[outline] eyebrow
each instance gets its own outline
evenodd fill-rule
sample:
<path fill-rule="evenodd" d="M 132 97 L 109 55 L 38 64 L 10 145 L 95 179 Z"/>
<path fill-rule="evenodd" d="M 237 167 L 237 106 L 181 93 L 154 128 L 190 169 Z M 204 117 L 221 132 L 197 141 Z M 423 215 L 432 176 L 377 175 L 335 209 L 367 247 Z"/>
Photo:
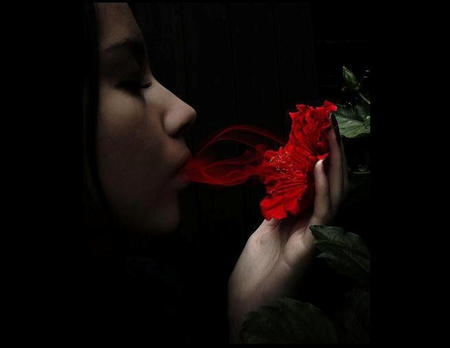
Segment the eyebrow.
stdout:
<path fill-rule="evenodd" d="M 106 53 L 124 50 L 128 50 L 134 52 L 132 53 L 137 53 L 140 55 L 145 55 L 145 48 L 143 43 L 130 38 L 126 38 L 126 39 L 120 41 L 112 44 L 103 50 L 104 53 Z"/>
<path fill-rule="evenodd" d="M 147 59 L 146 48 L 144 44 L 141 40 L 137 40 L 130 38 L 125 39 L 114 43 L 101 50 L 104 56 L 102 72 L 103 71 L 108 74 L 115 73 L 119 71 L 123 71 L 125 67 L 130 67 L 131 62 L 135 61 L 138 64 L 140 71 L 147 65 Z M 129 59 L 130 54 L 134 59 Z"/>

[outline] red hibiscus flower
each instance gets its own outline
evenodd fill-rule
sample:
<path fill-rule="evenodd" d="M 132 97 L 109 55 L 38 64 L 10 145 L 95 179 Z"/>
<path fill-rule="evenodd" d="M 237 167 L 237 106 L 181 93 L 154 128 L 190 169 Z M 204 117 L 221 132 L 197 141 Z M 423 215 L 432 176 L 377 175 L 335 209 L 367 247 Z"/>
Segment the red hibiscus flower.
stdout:
<path fill-rule="evenodd" d="M 329 118 L 330 113 L 337 110 L 337 106 L 325 100 L 324 105 L 316 108 L 301 104 L 296 106 L 298 112 L 291 112 L 292 125 L 287 143 L 279 137 L 266 130 L 246 125 L 239 125 L 227 127 L 213 134 L 200 146 L 196 155 L 188 160 L 181 171 L 187 180 L 221 186 L 231 186 L 243 183 L 251 177 L 256 177 L 266 186 L 266 197 L 261 201 L 260 205 L 263 216 L 268 220 L 272 218 L 279 220 L 285 218 L 289 215 L 298 215 L 311 207 L 314 201 L 315 188 L 313 170 L 317 161 L 326 158 L 329 153 L 329 147 L 327 139 L 327 132 L 332 124 Z M 213 145 L 221 141 L 232 141 L 242 143 L 249 148 L 240 157 L 228 159 L 218 159 L 214 157 Z M 280 147 L 278 151 L 271 150 L 270 141 L 284 146 Z"/>
<path fill-rule="evenodd" d="M 301 104 L 296 106 L 298 111 L 289 113 L 292 120 L 292 124 L 288 141 L 284 147 L 280 147 L 278 151 L 269 150 L 265 152 L 261 166 L 260 179 L 265 186 L 267 195 L 260 203 L 262 213 L 266 220 L 273 218 L 278 220 L 283 219 L 289 215 L 298 215 L 313 206 L 315 190 L 313 173 L 316 162 L 327 157 L 329 153 L 329 145 L 327 139 L 327 131 L 331 128 L 330 113 L 337 110 L 336 105 L 325 100 L 324 105 L 316 108 Z"/>

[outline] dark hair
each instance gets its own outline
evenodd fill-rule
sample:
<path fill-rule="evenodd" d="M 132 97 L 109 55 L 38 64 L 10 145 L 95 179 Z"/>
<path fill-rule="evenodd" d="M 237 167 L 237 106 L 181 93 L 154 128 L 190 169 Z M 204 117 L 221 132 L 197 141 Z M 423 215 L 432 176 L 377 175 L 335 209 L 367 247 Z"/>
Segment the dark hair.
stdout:
<path fill-rule="evenodd" d="M 97 15 L 94 3 L 83 3 L 83 45 L 82 49 L 83 79 L 83 191 L 84 227 L 89 234 L 100 233 L 104 233 L 110 224 L 110 220 L 105 198 L 101 187 L 98 173 L 96 151 L 96 136 L 98 104 L 98 94 L 99 84 L 98 80 L 99 68 L 99 49 L 98 26 Z"/>

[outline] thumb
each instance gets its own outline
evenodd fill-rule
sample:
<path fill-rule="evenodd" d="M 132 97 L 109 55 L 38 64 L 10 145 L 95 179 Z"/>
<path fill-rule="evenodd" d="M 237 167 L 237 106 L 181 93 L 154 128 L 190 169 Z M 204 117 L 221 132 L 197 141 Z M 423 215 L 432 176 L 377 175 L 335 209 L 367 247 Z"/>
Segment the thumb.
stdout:
<path fill-rule="evenodd" d="M 313 214 L 310 221 L 310 224 L 326 224 L 330 220 L 332 215 L 331 206 L 330 191 L 329 186 L 328 179 L 325 173 L 324 160 L 319 160 L 316 164 L 314 168 L 315 190 L 315 194 L 314 209 Z"/>

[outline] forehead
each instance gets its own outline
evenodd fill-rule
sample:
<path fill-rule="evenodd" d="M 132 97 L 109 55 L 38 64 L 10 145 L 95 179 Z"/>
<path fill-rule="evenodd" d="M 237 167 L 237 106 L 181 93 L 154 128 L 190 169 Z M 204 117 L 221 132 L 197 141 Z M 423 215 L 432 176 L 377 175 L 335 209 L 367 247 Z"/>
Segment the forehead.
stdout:
<path fill-rule="evenodd" d="M 129 39 L 142 40 L 142 34 L 138 25 L 129 7 L 126 3 L 97 3 L 96 7 L 98 14 L 100 39 L 100 48 L 103 49 L 117 42 Z"/>

